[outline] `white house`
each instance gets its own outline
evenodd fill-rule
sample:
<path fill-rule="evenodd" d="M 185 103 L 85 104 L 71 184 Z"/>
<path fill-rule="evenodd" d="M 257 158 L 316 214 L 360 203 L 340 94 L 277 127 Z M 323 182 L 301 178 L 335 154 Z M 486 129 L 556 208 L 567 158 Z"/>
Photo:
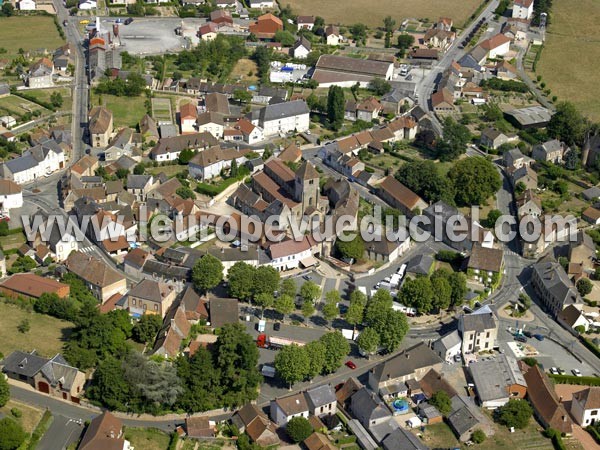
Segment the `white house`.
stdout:
<path fill-rule="evenodd" d="M 0 167 L 0 172 L 3 178 L 14 181 L 19 184 L 27 183 L 41 177 L 47 176 L 60 169 L 64 168 L 65 162 L 65 156 L 62 148 L 54 140 L 50 140 L 31 148 L 23 152 L 22 156 L 5 162 Z"/>
<path fill-rule="evenodd" d="M 80 3 L 79 2 L 78 8 L 81 10 L 89 10 L 96 9 L 97 7 L 97 2 L 94 0 L 85 0 Z"/>
<path fill-rule="evenodd" d="M 223 115 L 218 113 L 210 112 L 204 112 L 198 116 L 196 122 L 196 126 L 199 132 L 207 132 L 211 134 L 216 138 L 222 138 L 224 133 L 224 124 Z"/>
<path fill-rule="evenodd" d="M 441 358 L 448 362 L 452 362 L 455 356 L 461 354 L 462 341 L 457 330 L 456 330 L 440 338 L 433 342 L 432 348 L 435 353 Z"/>
<path fill-rule="evenodd" d="M 242 118 L 238 120 L 235 126 L 235 129 L 240 131 L 242 135 L 242 139 L 247 143 L 251 145 L 263 141 L 265 138 L 263 129 L 253 124 L 249 120 Z"/>
<path fill-rule="evenodd" d="M 273 8 L 274 6 L 274 1 L 272 0 L 250 0 L 250 8 L 255 9 Z"/>
<path fill-rule="evenodd" d="M 196 132 L 197 109 L 195 105 L 191 103 L 188 103 L 180 106 L 180 119 L 181 133 L 183 134 Z"/>
<path fill-rule="evenodd" d="M 189 149 L 196 151 L 202 150 L 218 144 L 218 140 L 209 133 L 196 133 L 192 134 L 189 134 L 160 139 L 160 140 L 150 152 L 150 158 L 158 162 L 173 161 L 177 159 L 182 150 Z"/>
<path fill-rule="evenodd" d="M 44 57 L 34 63 L 30 68 L 27 75 L 27 85 L 31 88 L 44 88 L 53 86 L 54 65 L 49 59 Z"/>
<path fill-rule="evenodd" d="M 487 51 L 487 58 L 493 59 L 501 56 L 505 56 L 510 50 L 511 39 L 503 34 L 500 33 L 487 39 L 480 44 L 480 47 Z"/>
<path fill-rule="evenodd" d="M 304 59 L 308 56 L 310 52 L 312 47 L 310 42 L 302 35 L 295 43 L 292 49 L 292 53 L 294 58 L 300 59 Z"/>
<path fill-rule="evenodd" d="M 17 125 L 17 121 L 14 117 L 9 115 L 5 115 L 0 117 L 0 125 L 4 126 L 5 128 L 10 129 L 16 126 Z"/>
<path fill-rule="evenodd" d="M 309 407 L 310 413 L 315 416 L 323 416 L 336 414 L 337 408 L 337 399 L 335 393 L 335 391 L 331 385 L 327 384 L 319 386 L 307 390 L 305 394 Z"/>
<path fill-rule="evenodd" d="M 515 0 L 513 5 L 512 14 L 512 18 L 523 19 L 529 20 L 532 18 L 534 9 L 534 0 Z"/>
<path fill-rule="evenodd" d="M 32 11 L 36 10 L 36 4 L 34 0 L 20 0 L 18 4 L 18 9 L 22 11 Z"/>
<path fill-rule="evenodd" d="M 286 134 L 292 132 L 301 133 L 309 130 L 310 120 L 309 116 L 310 112 L 306 102 L 302 100 L 295 100 L 295 101 L 279 103 L 266 106 L 249 114 L 248 118 L 253 125 L 261 127 L 265 137 Z"/>
<path fill-rule="evenodd" d="M 597 423 L 600 419 L 600 387 L 595 386 L 593 387 L 589 387 L 573 394 L 571 405 L 571 414 L 575 419 L 577 423 L 583 427 Z"/>
<path fill-rule="evenodd" d="M 338 46 L 342 40 L 342 35 L 341 35 L 338 27 L 333 25 L 331 25 L 326 28 L 325 32 L 326 40 L 326 44 L 329 46 Z"/>
<path fill-rule="evenodd" d="M 297 29 L 298 31 L 303 30 L 308 30 L 312 31 L 314 27 L 315 21 L 315 17 L 313 16 L 309 16 L 299 15 L 296 19 L 297 25 Z"/>
<path fill-rule="evenodd" d="M 245 155 L 249 153 L 249 150 L 238 150 L 230 148 L 228 149 L 221 149 L 218 145 L 202 151 L 195 155 L 190 161 L 188 165 L 188 172 L 193 178 L 201 180 L 208 180 L 220 175 L 222 170 L 230 168 L 234 160 L 239 167 L 247 161 Z"/>
<path fill-rule="evenodd" d="M 312 261 L 312 253 L 311 246 L 306 236 L 303 240 L 299 241 L 292 239 L 285 240 L 271 245 L 268 250 L 271 258 L 270 265 L 279 271 L 297 269 L 302 261 Z"/>
<path fill-rule="evenodd" d="M 480 351 L 491 351 L 495 345 L 498 331 L 498 320 L 494 314 L 488 306 L 484 306 L 470 314 L 464 314 L 459 317 L 458 325 L 458 329 L 462 339 L 462 354 L 473 353 L 477 353 Z"/>
<path fill-rule="evenodd" d="M 270 414 L 271 420 L 279 426 L 285 426 L 293 417 L 302 417 L 309 418 L 309 407 L 306 399 L 304 393 L 299 393 L 272 400 L 270 406 Z"/>
<path fill-rule="evenodd" d="M 0 180 L 0 211 L 3 213 L 8 214 L 12 208 L 19 208 L 23 206 L 23 201 L 22 190 L 20 186 L 13 181 L 9 180 Z"/>

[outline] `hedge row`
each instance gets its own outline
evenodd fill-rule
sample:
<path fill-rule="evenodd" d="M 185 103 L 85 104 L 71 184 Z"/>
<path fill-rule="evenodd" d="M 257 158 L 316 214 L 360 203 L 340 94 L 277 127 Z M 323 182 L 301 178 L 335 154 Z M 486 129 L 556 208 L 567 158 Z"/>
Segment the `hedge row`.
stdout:
<path fill-rule="evenodd" d="M 600 386 L 600 378 L 596 377 L 587 376 L 583 377 L 579 377 L 572 375 L 568 375 L 548 374 L 549 377 L 559 384 L 583 385 L 588 386 Z"/>
<path fill-rule="evenodd" d="M 600 349 L 592 342 L 582 336 L 579 336 L 580 340 L 584 346 L 590 350 L 596 357 L 600 358 Z"/>

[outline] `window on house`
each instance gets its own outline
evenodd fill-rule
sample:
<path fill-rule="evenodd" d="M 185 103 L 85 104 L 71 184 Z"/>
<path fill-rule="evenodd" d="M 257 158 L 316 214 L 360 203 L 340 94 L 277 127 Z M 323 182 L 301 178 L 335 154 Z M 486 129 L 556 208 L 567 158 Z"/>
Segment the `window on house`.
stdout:
<path fill-rule="evenodd" d="M 158 306 L 156 303 L 154 306 L 154 310 L 157 311 L 158 311 Z"/>
<path fill-rule="evenodd" d="M 147 310 L 147 306 L 145 303 L 143 306 L 143 310 L 146 311 Z"/>
<path fill-rule="evenodd" d="M 486 338 L 489 338 L 490 337 L 490 333 L 489 330 L 486 334 Z"/>
<path fill-rule="evenodd" d="M 590 415 L 594 416 L 598 414 L 598 410 L 594 410 L 590 412 Z"/>

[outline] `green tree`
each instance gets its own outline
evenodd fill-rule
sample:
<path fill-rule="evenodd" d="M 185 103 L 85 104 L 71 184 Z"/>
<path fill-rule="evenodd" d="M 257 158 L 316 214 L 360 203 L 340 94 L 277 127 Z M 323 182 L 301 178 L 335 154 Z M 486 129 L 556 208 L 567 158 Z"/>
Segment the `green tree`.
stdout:
<path fill-rule="evenodd" d="M 189 164 L 190 160 L 194 157 L 195 153 L 193 150 L 189 149 L 183 149 L 180 153 L 178 159 L 179 164 L 181 165 L 185 165 Z"/>
<path fill-rule="evenodd" d="M 397 40 L 398 48 L 400 49 L 399 54 L 400 57 L 404 57 L 406 50 L 413 46 L 415 39 L 411 34 L 407 34 L 405 33 L 400 35 L 399 35 Z"/>
<path fill-rule="evenodd" d="M 343 360 L 350 352 L 350 345 L 339 330 L 325 334 L 319 340 L 324 344 L 326 349 L 325 354 L 325 359 L 323 367 L 323 373 L 327 374 L 335 372 L 342 364 Z"/>
<path fill-rule="evenodd" d="M 345 102 L 344 93 L 341 87 L 337 86 L 331 86 L 328 91 L 327 104 L 327 116 L 332 128 L 335 130 L 339 130 L 343 124 L 345 108 Z"/>
<path fill-rule="evenodd" d="M 453 161 L 466 151 L 467 145 L 470 141 L 471 135 L 467 127 L 455 121 L 451 118 L 447 117 L 444 122 L 443 129 L 443 138 L 436 141 L 436 145 L 435 149 L 438 157 L 441 161 Z"/>
<path fill-rule="evenodd" d="M 245 103 L 249 103 L 252 99 L 252 94 L 248 91 L 244 89 L 236 89 L 233 94 L 233 98 L 239 102 L 240 104 Z"/>
<path fill-rule="evenodd" d="M 588 279 L 586 278 L 582 278 L 577 281 L 576 286 L 577 289 L 580 295 L 583 297 L 591 293 L 593 286 L 592 282 Z"/>
<path fill-rule="evenodd" d="M 396 23 L 396 21 L 390 16 L 386 16 L 383 21 L 384 25 L 384 30 L 389 33 L 393 33 Z"/>
<path fill-rule="evenodd" d="M 10 392 L 9 385 L 7 381 L 4 376 L 0 376 L 0 408 L 6 405 L 8 401 L 10 398 Z"/>
<path fill-rule="evenodd" d="M 533 411 L 529 403 L 526 400 L 510 399 L 506 404 L 496 410 L 496 420 L 501 424 L 509 428 L 513 427 L 516 429 L 522 429 L 527 426 L 532 415 Z"/>
<path fill-rule="evenodd" d="M 259 266 L 254 273 L 253 286 L 253 292 L 254 296 L 255 296 L 261 293 L 270 293 L 271 295 L 278 289 L 280 280 L 280 275 L 278 271 L 274 268 L 270 266 Z"/>
<path fill-rule="evenodd" d="M 338 305 L 341 300 L 339 292 L 334 290 L 326 293 L 325 299 L 325 303 L 322 309 L 323 316 L 327 321 L 331 321 L 339 315 L 339 307 Z"/>
<path fill-rule="evenodd" d="M 313 427 L 307 419 L 303 417 L 294 417 L 286 424 L 286 432 L 293 442 L 298 443 L 302 442 L 310 436 L 313 432 Z"/>
<path fill-rule="evenodd" d="M 441 200 L 452 205 L 454 201 L 455 194 L 453 185 L 446 176 L 441 174 L 437 166 L 433 161 L 427 160 L 414 160 L 414 161 L 403 164 L 395 176 L 400 182 L 430 203 L 434 203 Z"/>
<path fill-rule="evenodd" d="M 222 389 L 220 375 L 213 363 L 213 356 L 205 347 L 199 347 L 194 354 L 189 359 L 185 356 L 181 356 L 176 360 L 177 373 L 184 387 L 184 392 L 179 398 L 178 406 L 187 412 L 205 411 L 216 408 L 221 403 Z"/>
<path fill-rule="evenodd" d="M 270 308 L 275 304 L 275 300 L 272 294 L 265 292 L 261 292 L 256 296 L 254 300 L 257 306 L 261 307 L 261 317 L 264 317 L 264 310 L 268 308 Z"/>
<path fill-rule="evenodd" d="M 376 77 L 371 80 L 368 85 L 370 90 L 374 92 L 378 96 L 382 96 L 390 92 L 392 88 L 390 83 L 385 80 L 381 78 Z"/>
<path fill-rule="evenodd" d="M 190 188 L 185 186 L 181 186 L 183 187 L 179 187 L 176 191 L 176 194 L 180 196 L 183 199 L 195 199 L 196 197 L 194 191 Z"/>
<path fill-rule="evenodd" d="M 448 174 L 456 189 L 456 204 L 467 206 L 485 204 L 487 199 L 500 189 L 502 182 L 501 177 L 492 162 L 485 158 L 481 157 L 470 157 L 458 161 L 453 165 Z"/>
<path fill-rule="evenodd" d="M 366 40 L 367 34 L 367 26 L 361 23 L 357 23 L 350 26 L 349 30 L 354 40 L 358 43 L 362 43 Z"/>
<path fill-rule="evenodd" d="M 323 370 L 325 364 L 327 351 L 326 347 L 322 342 L 317 340 L 318 341 L 313 341 L 307 344 L 303 347 L 307 355 L 309 362 L 307 369 L 306 375 L 309 380 L 320 374 Z"/>
<path fill-rule="evenodd" d="M 19 324 L 17 327 L 18 331 L 23 334 L 25 334 L 29 332 L 31 327 L 28 319 L 23 319 Z"/>
<path fill-rule="evenodd" d="M 50 99 L 51 104 L 56 108 L 60 108 L 63 104 L 63 98 L 60 92 L 56 91 L 51 94 Z"/>
<path fill-rule="evenodd" d="M 27 437 L 27 434 L 19 424 L 11 418 L 6 417 L 0 420 L 0 450 L 15 450 L 21 447 L 21 446 Z M 6 4 L 3 5 L 3 9 L 4 7 Z"/>
<path fill-rule="evenodd" d="M 156 337 L 162 326 L 162 321 L 160 315 L 152 314 L 145 314 L 139 319 L 133 327 L 132 334 L 134 341 L 141 343 L 152 343 Z"/>
<path fill-rule="evenodd" d="M 486 438 L 486 436 L 484 432 L 480 429 L 476 429 L 472 434 L 471 439 L 475 444 L 480 444 L 484 442 Z"/>
<path fill-rule="evenodd" d="M 497 221 L 502 215 L 501 211 L 497 209 L 494 209 L 490 210 L 485 221 L 485 226 L 491 229 L 494 229 Z"/>
<path fill-rule="evenodd" d="M 276 42 L 280 42 L 283 46 L 288 47 L 289 47 L 293 46 L 296 40 L 296 39 L 293 34 L 288 31 L 284 30 L 280 30 L 275 33 L 275 40 Z"/>
<path fill-rule="evenodd" d="M 196 262 L 192 270 L 192 280 L 195 288 L 202 292 L 206 292 L 215 287 L 223 280 L 223 264 L 214 256 L 208 254 L 203 256 Z"/>
<path fill-rule="evenodd" d="M 274 364 L 277 372 L 283 381 L 285 381 L 291 388 L 295 383 L 304 379 L 307 375 L 308 369 L 310 362 L 306 351 L 301 347 L 295 344 L 292 344 L 284 347 L 276 354 Z"/>
<path fill-rule="evenodd" d="M 364 253 L 365 247 L 365 243 L 358 232 L 353 239 L 349 241 L 345 241 L 341 239 L 337 239 L 335 244 L 335 248 L 342 258 L 352 259 L 356 261 L 362 259 Z"/>
<path fill-rule="evenodd" d="M 467 292 L 466 277 L 464 273 L 458 272 L 454 272 L 449 275 L 448 280 L 451 286 L 452 290 L 451 301 L 451 305 L 455 306 L 460 305 L 464 302 L 464 299 Z"/>
<path fill-rule="evenodd" d="M 351 325 L 355 327 L 363 323 L 364 319 L 365 309 L 367 302 L 366 296 L 361 292 L 356 290 L 351 293 L 350 298 L 350 303 L 345 315 L 345 320 Z"/>
<path fill-rule="evenodd" d="M 135 166 L 133 172 L 136 175 L 143 175 L 145 171 L 145 167 L 144 164 L 140 163 Z"/>
<path fill-rule="evenodd" d="M 228 270 L 228 290 L 231 297 L 243 300 L 249 300 L 252 296 L 254 288 L 254 277 L 256 268 L 242 261 L 238 261 Z"/>
<path fill-rule="evenodd" d="M 99 364 L 94 373 L 90 387 L 87 391 L 86 395 L 89 399 L 97 401 L 111 409 L 116 410 L 123 410 L 131 397 L 131 389 L 123 374 L 124 374 L 121 362 L 114 358 L 109 356 Z"/>
<path fill-rule="evenodd" d="M 291 297 L 295 299 L 297 291 L 297 286 L 295 281 L 291 278 L 287 278 L 281 281 L 280 293 Z"/>
<path fill-rule="evenodd" d="M 561 102 L 556 105 L 556 111 L 548 124 L 547 129 L 548 135 L 553 138 L 560 140 L 571 146 L 575 145 L 582 146 L 586 127 L 588 122 L 574 105 L 569 102 Z"/>
<path fill-rule="evenodd" d="M 293 311 L 295 306 L 294 299 L 288 295 L 282 295 L 275 299 L 274 307 L 277 312 L 285 316 L 285 315 L 289 314 Z"/>
<path fill-rule="evenodd" d="M 448 279 L 444 278 L 433 278 L 431 282 L 432 289 L 434 293 L 433 302 L 432 301 L 433 307 L 439 308 L 440 310 L 444 310 L 448 309 L 451 303 L 452 297 L 452 287 Z"/>
<path fill-rule="evenodd" d="M 444 390 L 439 390 L 433 394 L 429 402 L 433 406 L 437 408 L 442 415 L 447 416 L 451 412 L 452 408 L 451 400 L 448 394 Z"/>
<path fill-rule="evenodd" d="M 380 337 L 378 332 L 372 328 L 366 327 L 360 334 L 357 339 L 357 344 L 360 350 L 365 353 L 369 355 L 375 354 L 379 347 L 380 341 Z"/>
<path fill-rule="evenodd" d="M 315 283 L 311 281 L 307 281 L 302 284 L 300 291 L 300 295 L 304 301 L 309 301 L 313 303 L 321 297 L 321 291 L 320 286 Z"/>
<path fill-rule="evenodd" d="M 302 306 L 301 308 L 302 314 L 305 318 L 309 319 L 308 318 L 314 315 L 315 311 L 315 307 L 313 302 L 309 300 L 303 300 Z"/>
<path fill-rule="evenodd" d="M 425 314 L 431 311 L 434 294 L 431 282 L 428 277 L 418 277 L 414 279 L 407 279 L 404 284 L 399 294 L 399 301 L 405 305 L 416 308 L 419 314 Z"/>
<path fill-rule="evenodd" d="M 14 15 L 14 7 L 11 3 L 5 2 L 4 2 L 0 10 L 2 16 L 6 17 L 10 17 Z"/>
<path fill-rule="evenodd" d="M 4 221 L 0 222 L 0 236 L 7 236 L 9 233 L 9 227 L 8 222 Z"/>

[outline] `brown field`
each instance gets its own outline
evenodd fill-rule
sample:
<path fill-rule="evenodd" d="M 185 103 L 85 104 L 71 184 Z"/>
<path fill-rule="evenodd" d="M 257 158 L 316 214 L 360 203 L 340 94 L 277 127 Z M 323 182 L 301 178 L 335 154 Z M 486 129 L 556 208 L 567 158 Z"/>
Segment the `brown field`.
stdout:
<path fill-rule="evenodd" d="M 45 49 L 51 52 L 64 43 L 61 39 L 51 16 L 14 16 L 7 18 L 0 18 L 0 47 L 7 49 L 7 56 L 13 56 L 17 54 L 19 48 L 29 51 L 33 51 L 41 49 Z"/>
<path fill-rule="evenodd" d="M 600 3 L 596 0 L 581 0 L 577 2 L 577 7 L 573 9 L 573 3 L 568 0 L 555 0 L 553 4 L 552 22 L 547 32 L 546 44 L 542 52 L 541 58 L 537 66 L 537 72 L 542 75 L 548 87 L 552 89 L 552 95 L 557 95 L 559 100 L 569 100 L 576 104 L 584 114 L 588 115 L 594 121 L 600 120 L 600 103 L 594 93 L 598 92 L 599 75 L 597 69 L 597 62 L 600 58 L 600 41 L 597 36 L 598 18 L 600 14 Z"/>
<path fill-rule="evenodd" d="M 247 58 L 243 58 L 238 60 L 231 73 L 229 78 L 234 82 L 254 82 L 258 81 L 257 72 L 257 66 L 255 62 Z M 251 76 L 247 75 L 252 72 Z"/>
<path fill-rule="evenodd" d="M 342 3 L 332 0 L 283 0 L 279 3 L 285 5 L 290 4 L 295 14 L 317 14 L 323 17 L 326 22 L 349 25 L 360 22 L 372 27 L 382 26 L 383 18 L 390 15 L 395 19 L 398 25 L 404 20 L 410 18 L 428 18 L 435 21 L 439 16 L 451 17 L 456 25 L 461 26 L 468 17 L 474 12 L 481 2 L 480 0 L 380 0 L 368 2 L 357 0 L 349 0 Z"/>

